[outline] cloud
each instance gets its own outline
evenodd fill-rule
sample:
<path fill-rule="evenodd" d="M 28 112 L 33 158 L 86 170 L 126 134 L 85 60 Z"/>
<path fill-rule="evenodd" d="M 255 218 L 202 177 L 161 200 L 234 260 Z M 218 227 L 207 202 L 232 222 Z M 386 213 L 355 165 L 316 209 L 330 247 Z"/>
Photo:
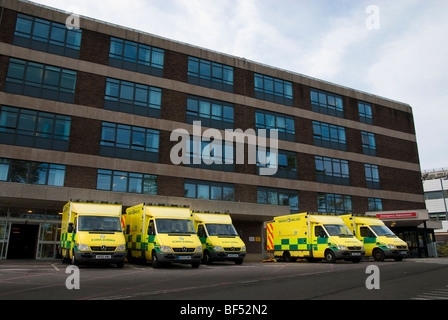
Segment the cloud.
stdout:
<path fill-rule="evenodd" d="M 402 17 L 394 23 L 406 23 L 407 27 L 396 34 L 394 38 L 381 44 L 376 50 L 376 60 L 367 68 L 365 81 L 370 90 L 384 96 L 411 104 L 413 108 L 422 167 L 426 169 L 448 166 L 448 148 L 445 141 L 448 134 L 447 120 L 448 116 L 448 94 L 446 90 L 448 83 L 448 59 L 448 45 L 446 41 L 446 30 L 448 30 L 448 22 L 444 14 L 448 6 L 439 2 L 434 2 L 432 6 L 420 6 L 418 16 L 414 10 L 408 15 L 401 10 Z M 400 28 L 400 26 L 391 26 L 391 28 Z"/>

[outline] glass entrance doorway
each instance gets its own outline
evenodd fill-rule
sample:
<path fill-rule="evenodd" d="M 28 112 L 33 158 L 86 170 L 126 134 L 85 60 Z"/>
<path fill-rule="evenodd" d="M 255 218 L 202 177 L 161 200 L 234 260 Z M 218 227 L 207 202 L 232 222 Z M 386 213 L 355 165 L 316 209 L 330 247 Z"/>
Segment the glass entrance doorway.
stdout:
<path fill-rule="evenodd" d="M 6 221 L 1 221 L 0 219 L 0 260 L 6 258 L 10 232 L 10 223 Z"/>
<path fill-rule="evenodd" d="M 0 259 L 53 259 L 57 257 L 57 250 L 60 243 L 60 222 L 56 221 L 47 221 L 43 222 L 35 221 L 31 223 L 26 223 L 19 221 L 4 221 L 0 220 Z"/>
<path fill-rule="evenodd" d="M 8 248 L 7 259 L 34 259 L 36 256 L 37 243 L 39 230 L 39 225 L 27 224 L 12 224 L 10 233 L 9 242 Z"/>

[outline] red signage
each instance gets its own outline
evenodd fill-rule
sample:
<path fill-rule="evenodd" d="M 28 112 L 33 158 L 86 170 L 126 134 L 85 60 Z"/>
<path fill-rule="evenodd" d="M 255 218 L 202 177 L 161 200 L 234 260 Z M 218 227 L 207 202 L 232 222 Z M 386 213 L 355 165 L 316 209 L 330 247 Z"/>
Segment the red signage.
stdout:
<path fill-rule="evenodd" d="M 417 217 L 417 213 L 415 212 L 410 212 L 406 213 L 390 213 L 380 214 L 376 214 L 377 218 L 382 219 L 387 219 L 406 218 L 415 218 Z"/>

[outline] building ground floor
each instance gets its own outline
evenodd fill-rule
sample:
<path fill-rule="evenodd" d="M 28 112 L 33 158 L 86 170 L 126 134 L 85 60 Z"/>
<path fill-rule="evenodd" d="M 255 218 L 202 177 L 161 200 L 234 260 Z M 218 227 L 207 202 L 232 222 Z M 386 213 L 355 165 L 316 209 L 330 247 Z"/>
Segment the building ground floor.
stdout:
<path fill-rule="evenodd" d="M 214 212 L 229 213 L 233 220 L 234 226 L 247 246 L 247 251 L 252 257 L 257 255 L 262 259 L 265 251 L 266 235 L 265 222 L 272 220 L 276 216 L 286 215 L 290 213 L 289 207 L 283 206 L 264 205 L 249 203 L 240 203 L 158 196 L 152 196 L 70 188 L 62 188 L 0 182 L 0 251 L 0 259 L 53 259 L 58 258 L 58 248 L 60 243 L 61 217 L 60 213 L 65 203 L 70 200 L 117 202 L 123 204 L 124 210 L 128 207 L 142 203 L 174 205 L 188 205 L 192 210 Z M 428 210 L 409 210 L 392 212 L 368 212 L 367 215 L 373 215 L 384 221 L 386 225 L 408 244 L 410 251 L 410 257 L 423 258 L 437 256 L 435 242 L 434 229 L 440 229 L 440 223 L 429 220 Z"/>

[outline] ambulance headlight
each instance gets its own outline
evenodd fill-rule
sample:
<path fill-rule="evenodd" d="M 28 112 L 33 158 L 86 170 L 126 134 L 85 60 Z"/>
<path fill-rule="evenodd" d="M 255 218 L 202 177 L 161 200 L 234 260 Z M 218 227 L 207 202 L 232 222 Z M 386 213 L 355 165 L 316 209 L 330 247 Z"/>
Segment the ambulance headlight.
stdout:
<path fill-rule="evenodd" d="M 163 252 L 173 252 L 171 247 L 167 246 L 160 246 L 160 250 Z"/>
<path fill-rule="evenodd" d="M 88 245 L 82 244 L 78 244 L 78 249 L 81 251 L 89 251 L 90 249 Z"/>
<path fill-rule="evenodd" d="M 223 247 L 219 246 L 215 246 L 213 247 L 215 251 L 224 251 Z"/>
<path fill-rule="evenodd" d="M 343 245 L 337 245 L 337 248 L 340 250 L 347 250 L 347 247 Z"/>
<path fill-rule="evenodd" d="M 119 251 L 125 251 L 126 249 L 126 245 L 119 245 L 116 250 Z"/>
<path fill-rule="evenodd" d="M 391 244 L 389 244 L 386 246 L 390 249 L 395 249 L 395 245 Z"/>
<path fill-rule="evenodd" d="M 202 252 L 202 246 L 198 246 L 196 249 L 196 252 Z"/>
<path fill-rule="evenodd" d="M 246 246 L 242 246 L 241 251 L 246 251 Z"/>

